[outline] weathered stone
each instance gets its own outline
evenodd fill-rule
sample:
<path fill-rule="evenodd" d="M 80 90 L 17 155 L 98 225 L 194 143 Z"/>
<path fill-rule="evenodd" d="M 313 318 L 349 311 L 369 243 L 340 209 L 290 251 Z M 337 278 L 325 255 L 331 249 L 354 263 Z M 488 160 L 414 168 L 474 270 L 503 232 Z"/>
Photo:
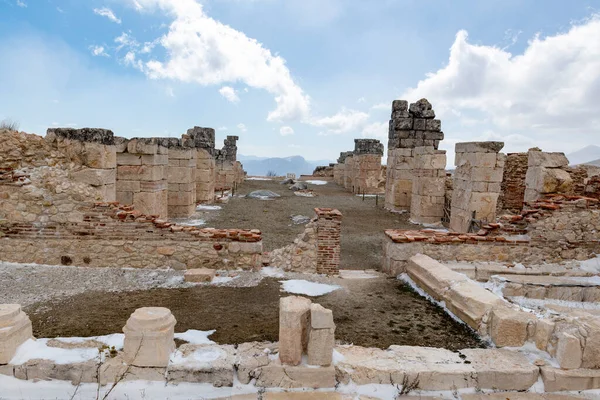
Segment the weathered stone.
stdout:
<path fill-rule="evenodd" d="M 290 296 L 280 299 L 279 324 L 279 358 L 283 364 L 298 365 L 301 363 L 303 350 L 307 348 L 308 338 L 310 313 L 311 301 L 307 298 L 296 296 Z"/>
<path fill-rule="evenodd" d="M 507 306 L 497 306 L 492 309 L 490 335 L 495 345 L 499 347 L 520 347 L 524 345 L 528 338 L 528 326 L 536 323 L 535 315 L 518 310 L 513 309 Z"/>
<path fill-rule="evenodd" d="M 577 337 L 567 332 L 561 332 L 557 334 L 558 342 L 556 352 L 556 358 L 561 368 L 566 369 L 576 369 L 580 367 L 582 362 L 582 351 L 580 341 Z"/>
<path fill-rule="evenodd" d="M 7 364 L 14 355 L 18 347 L 26 341 L 33 338 L 31 322 L 29 318 L 21 309 L 20 305 L 16 304 L 0 304 L 0 364 Z"/>
<path fill-rule="evenodd" d="M 549 392 L 570 391 L 574 391 L 600 389 L 600 370 L 596 369 L 576 369 L 566 370 L 550 367 L 541 367 L 541 374 L 544 384 L 545 391 Z"/>
<path fill-rule="evenodd" d="M 127 362 L 133 365 L 143 367 L 167 367 L 171 353 L 175 350 L 174 333 L 175 319 L 169 310 L 165 308 L 155 307 L 145 307 L 138 309 L 131 315 L 123 329 L 125 334 L 124 349 L 124 357 Z"/>
<path fill-rule="evenodd" d="M 168 368 L 166 376 L 169 383 L 180 383 L 184 382 L 203 383 L 209 383 L 216 387 L 228 387 L 233 386 L 234 377 L 235 349 L 233 345 L 200 345 L 184 344 L 178 348 L 172 358 Z"/>
<path fill-rule="evenodd" d="M 336 328 L 333 320 L 333 315 L 332 310 L 326 309 L 319 304 L 312 304 L 310 308 L 311 316 L 311 326 L 313 329 L 317 329 Z"/>
<path fill-rule="evenodd" d="M 316 329 L 312 328 L 309 333 L 308 346 L 307 345 L 308 363 L 309 365 L 328 366 L 332 364 L 332 357 L 335 340 L 334 336 L 335 328 Z"/>
<path fill-rule="evenodd" d="M 214 278 L 216 272 L 214 269 L 202 268 L 192 269 L 187 270 L 184 274 L 184 280 L 187 282 L 211 282 Z"/>
<path fill-rule="evenodd" d="M 277 360 L 272 360 L 270 364 L 266 366 L 258 368 L 255 372 L 256 379 L 255 386 L 268 388 L 272 387 L 287 388 L 310 388 L 315 389 L 336 387 L 336 372 L 334 366 L 316 368 L 304 366 L 295 366 L 283 365 Z"/>

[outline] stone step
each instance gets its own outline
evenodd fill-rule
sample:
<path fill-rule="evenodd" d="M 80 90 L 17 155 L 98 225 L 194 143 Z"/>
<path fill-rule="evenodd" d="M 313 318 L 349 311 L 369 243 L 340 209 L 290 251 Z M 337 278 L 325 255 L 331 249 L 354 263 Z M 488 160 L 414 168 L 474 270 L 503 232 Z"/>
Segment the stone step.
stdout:
<path fill-rule="evenodd" d="M 479 394 L 464 394 L 460 396 L 462 400 L 538 400 L 572 400 L 585 399 L 585 397 L 574 395 L 547 393 L 534 393 L 512 392 L 503 392 L 501 393 Z"/>
<path fill-rule="evenodd" d="M 584 302 L 596 302 L 600 301 L 600 285 L 597 280 L 591 277 L 544 276 L 522 275 L 498 275 L 491 278 L 493 281 L 503 283 L 502 293 L 508 297 L 523 297 L 535 299 L 554 299 L 567 301 Z"/>
<path fill-rule="evenodd" d="M 442 264 L 454 271 L 462 273 L 466 275 L 470 278 L 482 282 L 486 282 L 490 280 L 492 276 L 497 275 L 544 276 L 553 276 L 584 277 L 595 276 L 592 272 L 585 271 L 574 268 L 569 268 L 562 266 L 552 264 L 535 266 L 535 268 L 523 268 L 511 267 L 495 262 L 445 262 Z"/>
<path fill-rule="evenodd" d="M 548 392 L 573 391 L 585 390 L 600 389 L 600 369 L 578 369 L 564 370 L 547 366 L 541 368 L 541 374 L 544 384 L 545 390 Z"/>

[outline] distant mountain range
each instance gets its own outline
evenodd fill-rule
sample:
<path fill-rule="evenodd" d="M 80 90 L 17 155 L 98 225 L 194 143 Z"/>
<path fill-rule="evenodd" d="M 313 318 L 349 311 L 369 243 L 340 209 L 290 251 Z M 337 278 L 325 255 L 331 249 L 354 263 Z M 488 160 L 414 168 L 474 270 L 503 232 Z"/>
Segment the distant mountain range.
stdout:
<path fill-rule="evenodd" d="M 243 165 L 245 170 L 249 175 L 264 176 L 271 172 L 279 176 L 283 176 L 289 173 L 295 173 L 297 176 L 302 175 L 311 175 L 316 166 L 327 165 L 334 161 L 326 160 L 306 160 L 301 156 L 295 156 L 280 158 L 272 158 L 252 156 L 247 156 L 238 154 L 237 158 Z"/>
<path fill-rule="evenodd" d="M 589 164 L 596 165 L 600 166 L 600 146 L 592 145 L 588 145 L 588 146 L 567 155 L 570 165 Z"/>

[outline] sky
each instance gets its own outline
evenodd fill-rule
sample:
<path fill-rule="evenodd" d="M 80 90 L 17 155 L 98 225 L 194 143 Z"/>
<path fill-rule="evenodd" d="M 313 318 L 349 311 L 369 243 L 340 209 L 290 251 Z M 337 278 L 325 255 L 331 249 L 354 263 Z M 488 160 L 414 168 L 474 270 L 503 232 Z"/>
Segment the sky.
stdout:
<path fill-rule="evenodd" d="M 392 100 L 430 100 L 446 135 L 439 148 L 447 150 L 451 166 L 455 142 L 501 139 L 505 144 L 504 152 L 524 151 L 532 147 L 568 153 L 600 141 L 600 0 L 527 0 L 431 0 L 83 0 L 0 0 L 0 118 L 19 122 L 22 131 L 44 135 L 48 127 L 104 127 L 123 137 L 179 136 L 192 126 L 215 127 L 219 148 L 226 135 L 239 135 L 238 147 L 241 154 L 268 157 L 301 155 L 310 160 L 335 160 L 340 152 L 354 149 L 354 138 L 376 138 L 386 145 Z"/>

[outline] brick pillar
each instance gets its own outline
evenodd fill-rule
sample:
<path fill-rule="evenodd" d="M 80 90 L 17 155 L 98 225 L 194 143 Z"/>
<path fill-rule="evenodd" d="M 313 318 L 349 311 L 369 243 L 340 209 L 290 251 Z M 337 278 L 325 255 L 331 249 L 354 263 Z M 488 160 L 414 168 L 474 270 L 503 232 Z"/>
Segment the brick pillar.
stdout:
<path fill-rule="evenodd" d="M 136 210 L 148 215 L 158 215 L 164 218 L 168 217 L 168 185 L 167 181 L 168 155 L 168 148 L 159 145 L 155 138 L 134 138 L 129 141 L 124 152 L 117 154 L 117 201 L 123 204 L 133 204 Z"/>
<path fill-rule="evenodd" d="M 169 147 L 168 158 L 168 214 L 170 218 L 186 218 L 190 216 L 194 213 L 196 204 L 196 160 L 197 152 L 195 148 L 187 148 L 180 145 Z"/>
<path fill-rule="evenodd" d="M 501 142 L 469 142 L 467 143 L 457 143 L 455 149 L 455 163 L 456 169 L 454 175 L 452 203 L 451 210 L 450 229 L 456 232 L 468 232 L 473 212 L 475 212 L 475 219 L 493 222 L 495 218 L 498 198 L 500 193 L 506 156 L 499 152 L 505 145 Z"/>
<path fill-rule="evenodd" d="M 436 150 L 432 147 L 418 147 L 414 149 L 414 163 L 411 200 L 410 217 L 412 222 L 423 224 L 434 224 L 441 223 L 441 220 L 444 215 L 444 209 L 446 177 L 445 169 L 446 165 L 446 152 L 442 150 Z"/>
<path fill-rule="evenodd" d="M 340 247 L 341 225 L 342 215 L 337 209 L 325 208 L 315 208 L 317 219 L 317 265 L 316 272 L 322 274 L 335 275 L 339 273 L 340 255 Z"/>

